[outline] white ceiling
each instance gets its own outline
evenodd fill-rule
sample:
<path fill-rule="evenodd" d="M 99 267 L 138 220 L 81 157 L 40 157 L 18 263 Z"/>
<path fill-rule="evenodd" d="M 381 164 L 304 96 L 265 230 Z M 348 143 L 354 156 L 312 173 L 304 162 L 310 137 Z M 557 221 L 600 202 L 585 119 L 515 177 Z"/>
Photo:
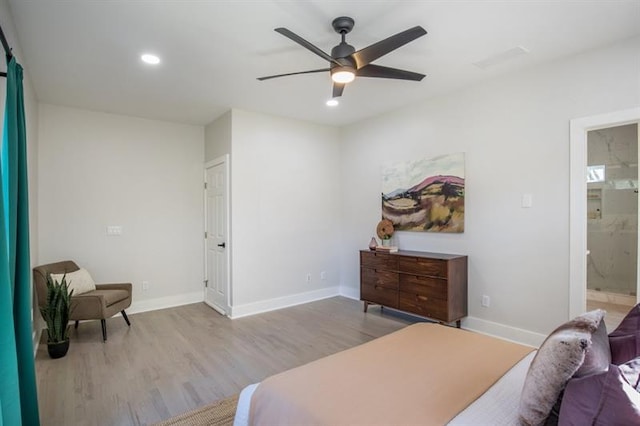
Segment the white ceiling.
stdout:
<path fill-rule="evenodd" d="M 640 1 L 636 0 L 438 1 L 331 1 L 93 0 L 8 0 L 24 58 L 19 58 L 32 80 L 38 99 L 42 102 L 143 117 L 205 125 L 232 107 L 296 118 L 331 125 L 347 124 L 496 76 L 571 55 L 640 34 Z M 422 25 L 429 33 L 374 63 L 428 74 L 422 82 L 360 78 L 346 87 L 340 106 L 330 109 L 324 104 L 332 92 L 329 73 L 294 76 L 260 82 L 255 77 L 327 67 L 322 59 L 272 30 L 284 26 L 327 52 L 340 41 L 330 25 L 334 17 L 351 15 L 357 24 L 346 40 L 358 49 L 413 26 Z M 518 46 L 531 52 L 484 70 L 472 65 Z M 141 52 L 156 52 L 163 60 L 155 69 L 139 61 Z"/>

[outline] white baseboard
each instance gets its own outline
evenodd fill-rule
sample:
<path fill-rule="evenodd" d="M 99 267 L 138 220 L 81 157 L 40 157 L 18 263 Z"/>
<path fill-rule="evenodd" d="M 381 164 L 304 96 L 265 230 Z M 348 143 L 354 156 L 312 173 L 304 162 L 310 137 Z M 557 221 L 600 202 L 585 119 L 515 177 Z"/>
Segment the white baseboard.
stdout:
<path fill-rule="evenodd" d="M 38 329 L 33 331 L 33 337 L 32 335 L 33 341 L 34 355 L 34 359 L 35 358 L 43 330 L 44 329 Z"/>
<path fill-rule="evenodd" d="M 199 291 L 188 293 L 145 300 L 137 301 L 134 299 L 130 308 L 127 309 L 127 313 L 132 314 L 173 307 L 200 302 L 204 301 L 204 291 Z"/>
<path fill-rule="evenodd" d="M 467 317 L 462 320 L 462 328 L 522 344 L 535 347 L 539 347 L 546 337 L 546 335 L 482 319 L 474 317 Z M 360 300 L 359 288 L 347 286 L 340 286 L 339 291 L 341 296 L 357 300 Z"/>
<path fill-rule="evenodd" d="M 359 289 L 351 287 L 337 286 L 250 303 L 231 307 L 229 317 L 234 319 L 266 312 L 338 296 L 338 295 L 356 300 L 360 300 Z M 462 320 L 462 328 L 527 345 L 537 347 L 544 341 L 546 335 L 474 317 L 467 317 Z M 134 302 L 127 311 L 131 314 L 174 307 L 204 301 L 204 292 L 199 291 L 189 293 Z M 38 330 L 33 333 L 34 355 L 36 353 L 42 330 Z"/>
<path fill-rule="evenodd" d="M 344 297 L 356 300 L 360 300 L 360 293 L 359 288 L 342 286 L 340 287 L 339 288 L 339 294 Z"/>
<path fill-rule="evenodd" d="M 320 300 L 340 295 L 339 287 L 335 286 L 297 294 L 291 295 L 235 306 L 230 307 L 229 317 L 234 319 L 266 312 Z"/>
<path fill-rule="evenodd" d="M 506 340 L 538 348 L 546 337 L 546 335 L 494 322 L 474 317 L 467 317 L 462 320 L 462 328 L 474 331 Z"/>

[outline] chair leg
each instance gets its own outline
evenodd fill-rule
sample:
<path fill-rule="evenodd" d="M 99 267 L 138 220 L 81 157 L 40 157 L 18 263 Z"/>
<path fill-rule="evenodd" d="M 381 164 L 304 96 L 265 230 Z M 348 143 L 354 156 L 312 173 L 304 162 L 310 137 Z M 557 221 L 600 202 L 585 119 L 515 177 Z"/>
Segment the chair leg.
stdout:
<path fill-rule="evenodd" d="M 77 319 L 75 322 L 75 326 L 74 326 L 76 330 L 78 328 L 79 322 Z"/>
<path fill-rule="evenodd" d="M 103 342 L 106 342 L 107 338 L 106 321 L 105 319 L 101 319 L 102 332 L 103 336 Z"/>
<path fill-rule="evenodd" d="M 127 315 L 124 309 L 123 311 L 122 309 L 121 313 L 128 326 L 130 326 L 131 325 Z"/>

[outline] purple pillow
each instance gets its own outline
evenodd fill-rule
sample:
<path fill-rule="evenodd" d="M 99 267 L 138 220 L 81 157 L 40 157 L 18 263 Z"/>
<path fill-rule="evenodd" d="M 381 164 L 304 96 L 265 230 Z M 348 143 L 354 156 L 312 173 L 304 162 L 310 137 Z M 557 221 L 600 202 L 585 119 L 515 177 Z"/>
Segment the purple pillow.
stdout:
<path fill-rule="evenodd" d="M 640 303 L 632 308 L 616 329 L 609 335 L 609 339 L 611 350 L 612 364 L 619 365 L 640 356 Z"/>
<path fill-rule="evenodd" d="M 639 357 L 626 363 L 619 366 L 620 371 L 623 375 L 628 383 L 637 391 L 640 391 L 640 357 Z"/>
<path fill-rule="evenodd" d="M 621 366 L 611 365 L 607 372 L 579 378 L 572 378 L 566 386 L 560 410 L 558 426 L 606 425 L 611 426 L 625 426 L 640 425 L 640 394 L 636 389 L 640 372 L 640 358 Z M 633 384 L 629 383 L 629 379 L 636 382 Z"/>

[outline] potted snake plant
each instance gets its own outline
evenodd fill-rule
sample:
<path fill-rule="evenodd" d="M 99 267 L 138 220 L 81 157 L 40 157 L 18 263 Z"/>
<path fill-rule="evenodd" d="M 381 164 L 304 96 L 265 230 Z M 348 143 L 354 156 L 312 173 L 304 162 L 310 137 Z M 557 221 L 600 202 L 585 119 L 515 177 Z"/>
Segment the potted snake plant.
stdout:
<path fill-rule="evenodd" d="M 54 359 L 64 357 L 68 350 L 69 346 L 68 325 L 70 313 L 72 290 L 70 291 L 64 274 L 60 283 L 53 279 L 50 274 L 47 274 L 47 291 L 46 304 L 40 310 L 42 316 L 47 325 L 48 341 L 47 343 L 49 356 Z"/>

